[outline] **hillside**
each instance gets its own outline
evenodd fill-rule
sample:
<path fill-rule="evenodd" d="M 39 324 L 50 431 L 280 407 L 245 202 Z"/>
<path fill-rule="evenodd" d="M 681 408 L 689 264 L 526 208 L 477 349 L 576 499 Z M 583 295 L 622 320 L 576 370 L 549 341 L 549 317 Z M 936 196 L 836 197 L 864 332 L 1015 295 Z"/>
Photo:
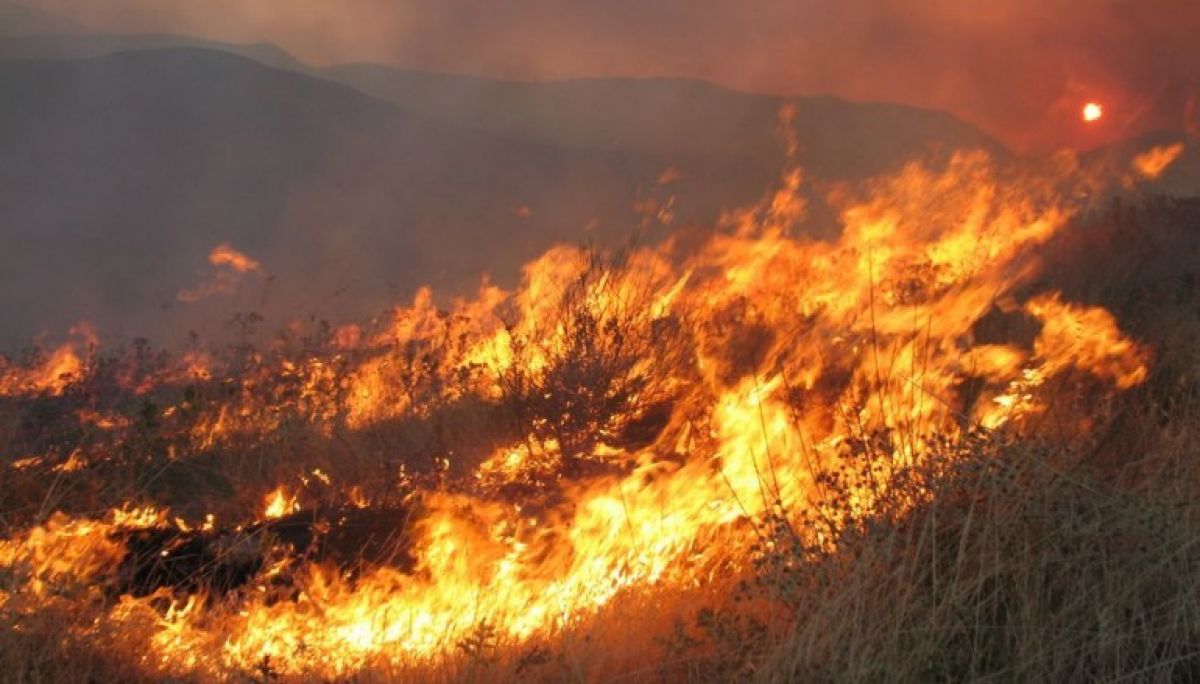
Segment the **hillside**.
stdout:
<path fill-rule="evenodd" d="M 363 315 L 423 282 L 459 285 L 490 269 L 515 266 L 552 241 L 627 233 L 636 187 L 661 171 L 640 160 L 562 150 L 474 131 L 383 103 L 337 84 L 282 71 L 216 51 L 181 50 L 135 52 L 75 61 L 11 61 L 0 63 L 0 99 L 13 104 L 0 112 L 1 223 L 8 248 L 0 259 L 10 281 L 0 305 L 11 324 L 9 334 L 38 327 L 59 331 L 83 310 L 102 328 L 138 333 L 170 320 L 176 292 L 194 281 L 209 249 L 226 241 L 262 260 L 266 272 L 279 275 L 265 301 L 301 315 Z M 730 191 L 749 197 L 759 188 L 743 186 Z M 590 234 L 582 229 L 595 218 L 602 224 Z M 240 306 L 260 308 L 258 294 Z"/>
<path fill-rule="evenodd" d="M 363 63 L 324 69 L 326 75 L 377 97 L 478 128 L 569 147 L 610 150 L 694 164 L 710 173 L 746 165 L 779 165 L 782 151 L 776 131 L 780 106 L 791 102 L 801 162 L 822 179 L 860 178 L 882 172 L 921 153 L 940 148 L 983 148 L 999 152 L 1000 146 L 975 129 L 948 114 L 889 104 L 853 103 L 830 97 L 785 98 L 734 92 L 695 80 L 667 78 L 633 79 L 582 79 L 542 83 L 503 82 L 462 76 L 434 75 Z"/>
<path fill-rule="evenodd" d="M 220 51 L 254 60 L 266 66 L 304 73 L 312 71 L 309 67 L 278 47 L 267 43 L 251 44 L 237 44 L 172 34 L 111 34 L 90 32 L 63 34 L 45 31 L 37 32 L 24 31 L 17 35 L 0 36 L 0 60 L 67 60 L 106 56 L 124 52 L 188 48 Z"/>
<path fill-rule="evenodd" d="M 604 150 L 692 168 L 707 176 L 743 166 L 778 168 L 783 159 L 776 124 L 781 105 L 792 103 L 802 162 L 824 179 L 858 178 L 878 174 L 919 153 L 941 149 L 980 147 L 1000 153 L 999 144 L 950 114 L 885 103 L 853 103 L 831 97 L 786 98 L 735 92 L 700 81 L 679 78 L 583 79 L 533 83 L 414 71 L 377 64 L 349 64 L 323 68 L 308 66 L 275 46 L 233 44 L 180 35 L 126 35 L 93 33 L 76 35 L 21 35 L 0 40 L 0 59 L 65 59 L 102 56 L 124 51 L 193 48 L 217 50 L 252 59 L 264 65 L 337 82 L 414 112 L 501 135 L 574 149 Z"/>
<path fill-rule="evenodd" d="M 783 167 L 782 145 L 775 131 L 779 100 L 733 93 L 688 81 L 582 81 L 534 86 L 376 70 L 384 85 L 363 82 L 358 67 L 329 72 L 360 90 L 216 49 L 154 49 L 173 37 L 108 38 L 94 37 L 9 41 L 10 52 L 60 56 L 141 44 L 143 49 L 82 59 L 11 59 L 0 62 L 0 97 L 17 104 L 0 112 L 1 224 L 12 247 L 0 260 L 16 285 L 0 297 L 0 308 L 10 320 L 5 345 L 39 331 L 62 333 L 83 310 L 104 333 L 181 335 L 195 325 L 210 333 L 235 310 L 259 310 L 274 328 L 299 315 L 339 320 L 374 313 L 426 283 L 448 291 L 470 290 L 484 271 L 506 274 L 553 242 L 618 241 L 630 236 L 639 220 L 631 208 L 638 199 L 676 197 L 674 221 L 710 225 L 720 211 L 753 202 Z M 880 172 L 908 157 L 987 140 L 942 114 L 813 98 L 796 105 L 801 161 L 814 181 Z M 195 282 L 208 250 L 225 241 L 261 260 L 271 283 L 176 312 L 175 293 Z M 255 47 L 241 52 L 288 64 L 274 49 Z M 665 168 L 676 169 L 676 179 L 663 189 L 655 183 Z"/>
<path fill-rule="evenodd" d="M 1028 3 L 688 3 L 677 0 L 576 3 L 0 0 L 0 515 L 0 684 L 660 683 L 815 684 L 1061 682 L 1200 683 L 1200 152 L 1194 0 Z M 740 92 L 673 73 L 809 96 Z M 1013 146 L 1009 149 L 950 112 L 964 113 Z M 945 106 L 938 112 L 869 98 Z"/>
<path fill-rule="evenodd" d="M 1200 335 L 1200 202 L 1140 198 L 1094 206 L 1090 188 L 1125 181 L 1056 162 L 1011 168 L 978 154 L 958 156 L 943 169 L 914 166 L 857 188 L 842 236 L 829 243 L 786 235 L 797 195 L 784 185 L 736 232 L 712 233 L 683 250 L 674 238 L 622 253 L 551 249 L 530 265 L 511 297 L 488 291 L 443 311 L 425 298 L 396 309 L 382 330 L 305 331 L 212 353 L 146 344 L 95 348 L 86 339 L 0 364 L 0 671 L 13 681 L 701 681 L 1192 681 L 1199 665 L 1200 557 L 1199 469 L 1193 451 L 1200 385 L 1195 352 Z"/>

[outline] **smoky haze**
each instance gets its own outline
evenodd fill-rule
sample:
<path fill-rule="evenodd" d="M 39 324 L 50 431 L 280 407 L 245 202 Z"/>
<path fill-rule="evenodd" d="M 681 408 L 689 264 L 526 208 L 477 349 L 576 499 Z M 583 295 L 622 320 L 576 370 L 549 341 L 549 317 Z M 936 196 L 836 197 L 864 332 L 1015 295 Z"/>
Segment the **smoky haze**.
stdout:
<path fill-rule="evenodd" d="M 1 352 L 42 333 L 51 340 L 86 319 L 106 341 L 144 335 L 169 346 L 199 331 L 207 340 L 226 336 L 234 313 L 262 313 L 264 334 L 300 321 L 365 322 L 429 284 L 441 300 L 474 291 L 485 273 L 504 288 L 515 285 L 525 264 L 555 244 L 611 244 L 711 228 L 725 211 L 754 203 L 773 188 L 787 162 L 778 129 L 780 109 L 788 108 L 804 178 L 810 235 L 838 229 L 835 207 L 822 203 L 849 184 L 892 171 L 905 162 L 981 147 L 996 156 L 1068 146 L 1128 158 L 1150 144 L 1175 144 L 1197 131 L 1198 8 L 1178 0 L 972 3 L 831 2 L 631 0 L 589 1 L 205 0 L 0 0 L 0 198 Z M 1163 181 L 1177 195 L 1200 191 L 1200 158 L 1193 145 Z M 1085 125 L 1079 110 L 1090 99 L 1104 104 L 1104 118 Z M 235 251 L 255 267 L 238 268 Z"/>
<path fill-rule="evenodd" d="M 186 33 L 220 40 L 275 43 L 306 60 L 321 64 L 369 61 L 420 69 L 537 80 L 592 76 L 681 76 L 701 78 L 738 89 L 785 94 L 827 93 L 858 100 L 879 100 L 947 110 L 975 123 L 1019 150 L 1042 150 L 1064 145 L 1087 147 L 1159 128 L 1194 129 L 1200 124 L 1200 42 L 1193 37 L 1200 24 L 1200 4 L 1190 0 L 1016 0 L 993 2 L 881 0 L 711 0 L 700 5 L 690 0 L 441 0 L 432 3 L 409 0 L 260 0 L 30 0 L 36 7 L 71 17 L 99 30 Z M 1110 114 L 1103 126 L 1079 127 L 1078 107 L 1089 98 L 1104 101 Z"/>

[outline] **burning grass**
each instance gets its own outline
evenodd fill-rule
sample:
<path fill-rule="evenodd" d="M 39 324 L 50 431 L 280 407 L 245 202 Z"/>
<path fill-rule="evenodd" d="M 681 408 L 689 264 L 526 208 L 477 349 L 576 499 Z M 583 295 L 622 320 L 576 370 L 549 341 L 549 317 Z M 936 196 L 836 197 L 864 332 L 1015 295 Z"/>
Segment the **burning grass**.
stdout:
<path fill-rule="evenodd" d="M 522 287 L 510 293 L 491 286 L 443 311 L 426 290 L 375 327 L 287 333 L 265 348 L 239 344 L 219 353 L 159 353 L 144 344 L 102 353 L 89 338 L 4 368 L 0 415 L 6 451 L 0 506 L 9 535 L 0 544 L 0 660 L 5 678 L 26 680 L 699 680 L 1052 679 L 1190 678 L 1197 650 L 1193 439 L 1197 325 L 1195 206 L 1171 203 L 1095 211 L 1105 180 L 1065 156 L 1036 165 L 1000 169 L 983 155 L 965 152 L 938 169 L 915 164 L 859 189 L 839 189 L 843 234 L 829 243 L 792 235 L 805 211 L 797 169 L 761 205 L 732 213 L 717 231 L 604 255 L 557 247 L 527 267 Z"/>

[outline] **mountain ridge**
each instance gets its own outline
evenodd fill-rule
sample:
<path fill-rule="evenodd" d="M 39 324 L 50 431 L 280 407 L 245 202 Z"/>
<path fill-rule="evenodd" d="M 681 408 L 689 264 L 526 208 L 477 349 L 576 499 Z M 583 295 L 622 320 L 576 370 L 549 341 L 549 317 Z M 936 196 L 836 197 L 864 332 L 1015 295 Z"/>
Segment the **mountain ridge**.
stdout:
<path fill-rule="evenodd" d="M 176 339 L 194 326 L 216 336 L 232 311 L 259 310 L 276 328 L 295 312 L 335 321 L 368 317 L 427 283 L 448 294 L 472 289 L 486 271 L 511 286 L 524 263 L 557 242 L 613 245 L 635 233 L 642 220 L 634 204 L 673 199 L 674 225 L 712 226 L 720 212 L 750 204 L 770 189 L 786 163 L 777 129 L 778 99 L 732 93 L 699 82 L 599 81 L 524 86 L 507 108 L 438 106 L 437 96 L 391 102 L 346 84 L 208 47 L 129 50 L 81 59 L 0 59 L 0 98 L 16 104 L 0 113 L 0 225 L 10 249 L 0 262 L 16 285 L 0 297 L 12 344 L 41 329 L 58 334 L 84 316 L 121 338 L 143 334 Z M 865 107 L 817 98 L 812 106 L 796 105 L 801 126 L 808 114 L 816 125 L 798 130 L 817 223 L 833 225 L 831 216 L 819 214 L 823 183 L 883 173 L 914 157 L 947 152 L 963 136 L 959 128 L 942 135 L 940 116 L 893 129 L 887 126 L 905 108 Z M 260 260 L 271 277 L 251 278 L 235 293 L 190 305 L 175 297 L 203 276 L 208 250 L 224 241 Z"/>

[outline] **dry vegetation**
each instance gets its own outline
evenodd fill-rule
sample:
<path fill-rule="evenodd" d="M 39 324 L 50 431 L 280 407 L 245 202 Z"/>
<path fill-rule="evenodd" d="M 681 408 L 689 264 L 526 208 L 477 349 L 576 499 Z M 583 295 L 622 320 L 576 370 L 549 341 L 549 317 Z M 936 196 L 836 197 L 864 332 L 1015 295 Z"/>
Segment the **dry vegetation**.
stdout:
<path fill-rule="evenodd" d="M 1039 407 L 1008 421 L 986 412 L 1011 384 L 1008 376 L 963 373 L 950 378 L 955 404 L 918 412 L 917 365 L 900 365 L 901 334 L 885 341 L 874 298 L 891 286 L 895 301 L 941 301 L 940 272 L 905 270 L 901 279 L 870 274 L 868 322 L 853 320 L 863 351 L 853 363 L 826 359 L 823 373 L 803 386 L 791 348 L 824 323 L 817 313 L 794 329 L 795 310 L 775 311 L 745 296 L 673 316 L 661 314 L 659 276 L 633 251 L 600 259 L 561 249 L 546 262 L 572 265 L 558 294 L 491 306 L 495 292 L 446 314 L 419 297 L 383 338 L 330 328 L 281 336 L 267 346 L 233 345 L 217 358 L 153 351 L 147 344 L 93 354 L 71 381 L 0 396 L 0 525 L 0 678 L 4 681 L 830 681 L 1192 681 L 1200 678 L 1200 471 L 1195 452 L 1200 419 L 1200 206 L 1187 200 L 1129 200 L 1083 214 L 1036 247 L 1037 276 L 1016 280 L 1004 295 L 1022 303 L 1054 290 L 1066 301 L 1109 310 L 1127 338 L 1152 351 L 1148 375 L 1129 382 L 1128 358 L 1099 357 L 1117 371 L 1065 364 L 1034 390 Z M 778 395 L 782 429 L 759 403 L 749 436 L 751 488 L 728 461 L 711 477 L 740 511 L 714 518 L 660 542 L 640 526 L 641 492 L 710 468 L 702 462 L 729 449 L 716 390 L 750 383 Z M 443 580 L 438 571 L 472 578 L 445 590 L 479 613 L 446 626 L 436 647 L 411 646 L 378 615 L 365 622 L 375 640 L 348 664 L 334 661 L 341 619 L 320 615 L 381 587 L 415 605 Z M 1046 344 L 1030 316 L 991 303 L 965 325 L 972 346 Z M 587 555 L 573 535 L 593 531 L 583 513 L 601 487 L 620 490 L 607 520 L 616 529 L 597 576 L 582 574 L 574 560 Z M 515 613 L 578 577 L 583 607 L 525 631 Z M 432 564 L 440 522 L 480 568 Z M 554 532 L 498 531 L 514 504 Z M 654 498 L 659 521 L 690 491 L 708 486 L 700 477 Z M 749 243 L 765 245 L 782 208 L 780 196 L 756 221 L 768 227 Z M 52 360 L 44 351 L 0 369 L 13 378 Z M 148 520 L 118 525 L 106 511 L 151 506 Z M 497 589 L 507 586 L 520 604 L 489 612 Z M 178 563 L 152 573 L 135 549 Z M 968 356 L 968 346 L 932 351 L 921 321 L 925 355 Z M 817 454 L 817 430 L 838 433 L 837 447 Z M 526 568 L 510 580 L 495 580 L 510 559 Z M 313 567 L 330 568 L 338 587 L 310 576 Z M 501 325 L 481 330 L 480 301 Z M 480 339 L 504 341 L 487 356 L 476 353 Z M 263 514 L 271 492 L 280 497 L 281 512 Z M 278 624 L 272 639 L 246 636 Z M 631 576 L 597 588 L 595 577 Z M 551 567 L 554 582 L 531 582 Z"/>

